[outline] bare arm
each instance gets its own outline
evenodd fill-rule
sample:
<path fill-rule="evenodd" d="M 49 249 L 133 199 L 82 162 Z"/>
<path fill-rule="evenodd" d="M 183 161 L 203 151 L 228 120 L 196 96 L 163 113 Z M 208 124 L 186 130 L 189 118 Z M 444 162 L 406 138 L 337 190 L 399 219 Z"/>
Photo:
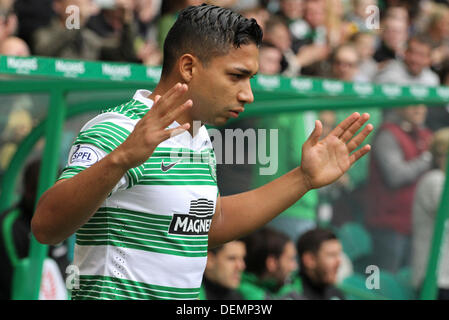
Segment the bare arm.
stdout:
<path fill-rule="evenodd" d="M 180 105 L 178 103 L 187 90 L 187 86 L 178 84 L 161 97 L 157 97 L 153 106 L 143 118 L 138 122 L 133 131 L 123 143 L 116 149 L 100 161 L 71 178 L 59 182 L 45 192 L 39 200 L 32 221 L 32 231 L 38 241 L 48 244 L 58 243 L 65 239 L 72 234 L 80 227 L 87 222 L 100 206 L 117 183 L 129 169 L 138 166 L 149 158 L 158 144 L 172 136 L 187 130 L 190 125 L 186 124 L 173 129 L 166 129 L 178 116 L 192 106 L 191 99 Z"/>
<path fill-rule="evenodd" d="M 309 190 L 327 185 L 339 179 L 353 164 L 370 150 L 369 144 L 355 151 L 373 129 L 372 125 L 368 125 L 356 136 L 357 131 L 364 125 L 369 118 L 368 114 L 361 115 L 354 113 L 337 126 L 327 137 L 319 141 L 322 130 L 322 125 L 320 121 L 316 122 L 315 129 L 303 146 L 301 165 L 279 178 L 257 189 L 236 195 L 218 198 L 216 210 L 209 233 L 209 247 L 213 247 L 232 240 L 237 239 L 260 228 L 298 200 Z"/>

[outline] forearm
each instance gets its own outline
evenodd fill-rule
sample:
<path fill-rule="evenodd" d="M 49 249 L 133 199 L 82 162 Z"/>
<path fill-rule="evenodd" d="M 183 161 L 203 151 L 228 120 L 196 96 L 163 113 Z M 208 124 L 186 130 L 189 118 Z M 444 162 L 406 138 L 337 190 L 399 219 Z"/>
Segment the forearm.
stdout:
<path fill-rule="evenodd" d="M 309 184 L 305 179 L 299 167 L 261 187 L 247 192 L 221 198 L 221 211 L 214 218 L 209 235 L 209 246 L 211 247 L 236 239 L 240 238 L 258 229 L 270 221 L 300 199 L 306 192 L 310 190 Z"/>
<path fill-rule="evenodd" d="M 88 221 L 104 201 L 114 187 L 127 171 L 120 163 L 119 159 L 114 151 L 100 161 L 71 178 L 57 183 L 43 194 L 38 203 L 32 221 L 32 231 L 38 241 L 43 243 L 50 244 L 58 243 L 70 236 L 79 228 Z"/>

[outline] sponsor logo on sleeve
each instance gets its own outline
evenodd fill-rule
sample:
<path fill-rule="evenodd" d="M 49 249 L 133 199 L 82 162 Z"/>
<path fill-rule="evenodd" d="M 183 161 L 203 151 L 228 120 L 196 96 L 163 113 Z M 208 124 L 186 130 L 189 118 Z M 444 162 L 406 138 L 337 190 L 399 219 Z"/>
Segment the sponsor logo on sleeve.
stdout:
<path fill-rule="evenodd" d="M 98 154 L 92 148 L 85 146 L 78 145 L 72 155 L 70 159 L 70 165 L 90 166 L 97 162 L 98 162 L 99 158 Z"/>

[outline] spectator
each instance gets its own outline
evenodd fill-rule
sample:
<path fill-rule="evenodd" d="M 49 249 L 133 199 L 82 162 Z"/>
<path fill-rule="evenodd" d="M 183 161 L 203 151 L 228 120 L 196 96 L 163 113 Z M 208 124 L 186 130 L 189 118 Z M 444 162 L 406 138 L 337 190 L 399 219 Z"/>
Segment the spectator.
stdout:
<path fill-rule="evenodd" d="M 371 83 L 378 70 L 378 66 L 376 62 L 373 57 L 375 50 L 375 43 L 376 37 L 373 33 L 367 32 L 359 32 L 354 35 L 351 40 L 357 51 L 360 58 L 360 61 L 357 74 L 355 75 L 355 79 L 361 80 L 365 80 Z"/>
<path fill-rule="evenodd" d="M 30 55 L 30 52 L 28 47 L 26 43 L 21 39 L 20 38 L 11 36 L 3 40 L 3 42 L 0 41 L 0 55 L 22 56 L 24 57 Z"/>
<path fill-rule="evenodd" d="M 18 23 L 17 17 L 13 11 L 13 5 L 12 7 L 13 2 L 8 0 L 1 0 L 0 3 L 0 44 L 7 38 L 14 35 L 16 31 Z"/>
<path fill-rule="evenodd" d="M 120 61 L 137 62 L 136 51 L 135 47 L 138 34 L 138 26 L 134 16 L 135 4 L 135 0 L 116 0 L 111 3 L 97 2 L 100 8 L 100 12 L 95 15 L 91 15 L 86 23 L 86 27 L 90 29 L 103 39 L 114 39 L 115 43 L 122 43 L 121 50 L 110 52 L 104 51 L 102 60 Z M 111 53 L 111 56 L 106 55 Z"/>
<path fill-rule="evenodd" d="M 378 0 L 351 0 L 352 7 L 349 13 L 346 18 L 352 25 L 354 32 L 367 32 L 372 31 L 368 27 L 367 20 L 371 14 L 371 10 L 367 10 L 369 6 L 378 6 Z"/>
<path fill-rule="evenodd" d="M 350 82 L 360 80 L 366 81 L 368 79 L 357 79 L 356 77 L 358 74 L 360 61 L 360 57 L 355 47 L 351 44 L 345 44 L 340 46 L 335 49 L 331 58 L 331 66 L 332 78 L 334 78 L 342 81 L 346 81 Z"/>
<path fill-rule="evenodd" d="M 18 24 L 17 36 L 24 40 L 32 50 L 32 54 L 36 54 L 33 50 L 35 46 L 33 43 L 33 35 L 35 31 L 42 27 L 48 26 L 55 15 L 53 8 L 53 4 L 54 0 L 15 0 L 14 5 L 14 10 L 17 14 Z"/>
<path fill-rule="evenodd" d="M 441 128 L 448 126 L 449 122 L 449 104 L 442 106 L 434 106 L 429 108 L 426 120 L 426 126 L 433 131 L 436 131 Z M 445 86 L 449 86 L 449 59 L 443 66 L 440 74 L 440 78 L 441 84 Z"/>
<path fill-rule="evenodd" d="M 33 127 L 33 120 L 30 112 L 22 107 L 30 102 L 28 96 L 20 95 L 13 102 L 15 106 L 8 115 L 8 121 L 1 136 L 0 161 L 0 172 L 2 172 L 9 166 L 10 162 L 16 151 L 19 144 L 29 133 Z"/>
<path fill-rule="evenodd" d="M 326 229 L 317 228 L 309 231 L 302 235 L 298 241 L 296 247 L 300 264 L 298 277 L 300 278 L 302 285 L 302 291 L 301 298 L 308 300 L 341 300 L 345 298 L 342 292 L 335 287 L 337 280 L 337 274 L 341 264 L 342 250 L 342 245 L 334 233 Z"/>
<path fill-rule="evenodd" d="M 282 68 L 281 72 L 287 76 L 295 76 L 299 75 L 301 66 L 298 61 L 298 59 L 295 54 L 291 48 L 292 44 L 290 33 L 287 25 L 283 19 L 276 16 L 272 16 L 267 22 L 265 27 L 264 40 L 266 42 L 272 43 L 275 46 L 281 51 L 283 55 Z"/>
<path fill-rule="evenodd" d="M 292 43 L 291 47 L 293 51 L 297 52 L 300 46 L 302 45 L 307 32 L 310 32 L 310 28 L 307 22 L 303 19 L 304 13 L 304 0 L 280 0 L 279 3 L 280 12 L 277 15 L 286 21 L 292 38 Z"/>
<path fill-rule="evenodd" d="M 392 83 L 404 85 L 414 85 L 435 86 L 439 85 L 439 78 L 434 72 L 430 70 L 431 56 L 431 51 L 432 47 L 426 37 L 422 36 L 413 36 L 408 41 L 403 61 L 398 59 L 390 62 L 376 75 L 374 81 L 380 83 Z"/>
<path fill-rule="evenodd" d="M 403 60 L 399 59 L 391 61 L 382 69 L 378 73 L 374 78 L 374 82 L 381 83 L 390 83 L 402 85 L 412 85 L 435 86 L 439 86 L 439 77 L 430 69 L 431 59 L 431 51 L 432 47 L 428 39 L 423 35 L 416 36 L 412 36 L 407 43 L 407 47 Z M 387 119 L 391 113 L 389 110 L 383 109 L 384 119 Z"/>
<path fill-rule="evenodd" d="M 78 59 L 95 60 L 135 61 L 134 44 L 134 34 L 128 20 L 130 16 L 122 10 L 123 14 L 121 17 L 123 25 L 123 30 L 119 36 L 104 37 L 85 27 L 89 18 L 94 12 L 95 8 L 90 0 L 54 0 L 53 7 L 57 15 L 48 26 L 39 28 L 33 35 L 34 50 L 35 54 L 39 55 Z M 79 7 L 79 28 L 68 29 L 66 26 L 66 20 L 71 16 L 66 12 L 66 8 L 70 5 L 75 5 Z"/>
<path fill-rule="evenodd" d="M 438 4 L 440 5 L 435 5 L 434 10 L 430 18 L 429 24 L 425 33 L 429 38 L 430 42 L 432 45 L 431 64 L 434 68 L 439 70 L 442 66 L 443 62 L 449 57 L 449 9 L 446 5 Z"/>
<path fill-rule="evenodd" d="M 428 150 L 432 133 L 424 125 L 427 109 L 424 105 L 416 105 L 397 110 L 392 115 L 379 129 L 372 143 L 372 152 L 370 160 L 369 183 L 367 189 L 366 221 L 373 238 L 373 262 L 381 268 L 394 273 L 403 267 L 410 265 L 412 216 L 412 205 L 416 184 L 420 177 L 431 168 L 432 157 Z"/>
<path fill-rule="evenodd" d="M 408 24 L 404 21 L 391 18 L 385 18 L 381 24 L 381 40 L 379 45 L 374 55 L 374 59 L 379 63 L 384 63 L 394 59 L 402 58 L 404 54 L 406 44 L 408 36 Z"/>
<path fill-rule="evenodd" d="M 446 172 L 447 157 L 449 150 L 449 127 L 440 129 L 436 132 L 430 148 L 434 161 L 434 168 L 423 176 L 419 181 L 416 188 L 416 193 L 413 205 L 413 252 L 412 256 L 413 284 L 419 290 L 422 286 L 427 269 L 427 264 L 429 257 L 430 248 L 432 241 L 437 212 L 441 202 L 441 198 Z M 439 289 L 438 295 L 438 299 L 443 300 L 449 300 L 449 238 L 446 230 L 443 240 L 439 266 L 438 267 L 438 276 L 437 285 Z"/>
<path fill-rule="evenodd" d="M 25 170 L 23 182 L 23 193 L 19 203 L 0 214 L 0 261 L 3 261 L 0 265 L 0 300 L 11 299 L 12 282 L 15 264 L 16 259 L 22 259 L 28 256 L 31 233 L 31 220 L 34 210 L 34 205 L 36 200 L 38 183 L 40 166 L 40 160 L 34 160 L 28 164 Z M 67 248 L 65 242 L 55 246 L 51 246 L 49 256 L 56 261 L 62 274 L 65 274 L 65 269 L 69 263 L 66 256 Z"/>
<path fill-rule="evenodd" d="M 16 151 L 19 144 L 23 138 L 25 138 L 32 129 L 34 125 L 35 120 L 30 112 L 34 105 L 33 101 L 28 94 L 18 94 L 16 95 L 7 95 L 1 99 L 5 106 L 2 110 L 7 118 L 6 124 L 2 131 L 0 138 L 0 177 L 9 165 L 12 158 Z M 20 38 L 10 36 L 0 43 L 0 55 L 22 56 L 24 57 L 29 56 L 29 49 L 25 42 Z"/>
<path fill-rule="evenodd" d="M 245 263 L 244 259 L 246 254 L 245 242 L 235 240 L 227 243 L 223 245 L 209 250 L 208 253 L 207 263 L 203 278 L 202 289 L 200 293 L 200 300 L 241 300 L 242 296 L 236 291 L 240 284 L 242 273 L 245 268 Z"/>
<path fill-rule="evenodd" d="M 297 55 L 297 60 L 301 68 L 301 73 L 305 75 L 309 75 L 313 76 L 319 74 L 322 67 L 321 64 L 328 56 L 330 51 L 327 41 L 328 41 L 328 32 L 326 26 L 326 4 L 324 0 L 306 0 L 304 7 L 304 18 L 309 27 L 303 38 L 303 41 L 299 49 L 293 48 Z"/>
<path fill-rule="evenodd" d="M 259 50 L 259 73 L 265 75 L 276 75 L 280 74 L 281 69 L 281 65 L 283 56 L 282 55 L 282 51 L 275 46 L 268 42 L 264 42 L 261 46 Z"/>
<path fill-rule="evenodd" d="M 160 14 L 161 0 L 136 0 L 135 5 L 135 12 L 134 14 L 139 36 L 135 39 L 135 48 L 137 57 L 144 65 L 151 66 L 157 66 L 162 64 L 162 54 L 157 41 L 157 24 Z"/>
<path fill-rule="evenodd" d="M 344 19 L 344 6 L 342 0 L 326 0 L 326 17 L 327 43 L 329 44 L 330 48 L 334 48 L 345 43 L 350 37 L 350 36 L 356 32 L 352 24 Z"/>
<path fill-rule="evenodd" d="M 138 31 L 140 36 L 144 39 L 150 39 L 156 43 L 157 41 L 157 27 L 156 22 L 160 15 L 160 12 L 162 0 L 135 0 L 135 19 L 138 26 Z"/>
<path fill-rule="evenodd" d="M 245 260 L 247 268 L 243 275 L 239 291 L 242 295 L 244 299 L 255 300 L 278 299 L 289 293 L 285 291 L 286 285 L 293 271 L 297 269 L 296 254 L 296 250 L 293 242 L 284 234 L 267 228 L 263 228 L 248 236 L 242 240 L 246 243 L 247 255 Z"/>

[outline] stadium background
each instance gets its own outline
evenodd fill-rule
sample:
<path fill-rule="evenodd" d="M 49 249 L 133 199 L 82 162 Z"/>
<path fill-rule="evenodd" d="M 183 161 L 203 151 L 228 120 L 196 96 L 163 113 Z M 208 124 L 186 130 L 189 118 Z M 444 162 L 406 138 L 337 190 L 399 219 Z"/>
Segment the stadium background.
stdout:
<path fill-rule="evenodd" d="M 136 88 L 154 88 L 160 74 L 160 58 L 156 57 L 159 36 L 153 34 L 163 28 L 163 11 L 168 2 L 146 1 L 148 7 L 152 3 L 155 11 L 144 32 L 135 37 L 136 60 L 121 60 L 104 62 L 41 56 L 35 52 L 30 38 L 30 56 L 0 55 L 0 85 L 1 179 L 0 212 L 17 202 L 22 191 L 21 180 L 23 168 L 31 159 L 42 156 L 43 163 L 38 189 L 39 195 L 52 185 L 66 160 L 69 146 L 83 124 L 102 109 L 127 101 Z M 305 44 L 325 47 L 326 54 L 311 64 L 309 70 L 296 71 L 296 75 L 286 77 L 286 73 L 271 75 L 260 74 L 251 81 L 256 101 L 248 107 L 239 120 L 249 119 L 257 122 L 260 127 L 269 123 L 279 123 L 293 117 L 305 128 L 297 140 L 298 146 L 291 147 L 292 152 L 301 145 L 310 128 L 310 119 L 317 118 L 320 110 L 333 110 L 344 114 L 351 111 L 372 112 L 377 125 L 381 123 L 382 110 L 425 103 L 429 108 L 442 109 L 449 101 L 449 88 L 445 86 L 429 87 L 421 84 L 405 85 L 401 83 L 378 84 L 372 80 L 361 82 L 342 81 L 310 69 L 329 71 L 332 49 L 350 41 L 349 34 L 336 41 L 328 31 L 323 43 L 318 41 Z M 317 204 L 314 218 L 319 225 L 334 228 L 342 242 L 345 254 L 350 262 L 350 270 L 340 279 L 339 286 L 351 299 L 434 299 L 436 295 L 437 268 L 445 223 L 449 214 L 449 186 L 446 182 L 440 202 L 424 285 L 418 292 L 411 284 L 411 265 L 393 273 L 381 270 L 380 290 L 366 289 L 364 267 L 372 249 L 372 240 L 363 223 L 363 211 L 358 208 L 334 208 L 332 216 L 319 214 Z M 13 299 L 34 299 L 38 297 L 43 262 L 48 248 L 36 242 L 33 237 L 28 258 L 15 260 Z M 329 31 L 346 23 L 348 32 L 354 34 L 360 31 L 351 16 L 355 11 L 354 5 L 357 1 L 323 1 L 327 16 L 322 25 Z M 409 15 L 408 36 L 417 32 L 420 14 L 431 16 L 433 11 L 424 6 L 437 5 L 432 1 L 378 1 L 381 23 L 389 6 L 406 8 Z M 26 5 L 32 6 L 32 1 L 1 1 L 4 17 L 9 17 L 14 13 L 18 18 L 16 27 L 9 36 L 29 37 L 29 31 L 23 31 L 23 25 L 30 21 L 30 11 L 23 17 Z M 266 6 L 266 11 L 273 16 L 279 9 L 279 2 L 272 1 L 214 1 L 222 5 L 229 5 L 249 15 Z M 55 13 L 51 14 L 51 1 L 47 1 L 34 15 L 34 19 L 44 25 Z M 345 203 L 360 203 L 356 190 L 363 190 L 363 181 L 346 195 Z M 329 8 L 337 3 L 341 4 L 345 14 L 338 20 Z M 445 57 L 432 64 L 433 70 L 443 75 L 445 68 Z M 354 176 L 366 176 L 367 162 L 354 169 Z M 265 178 L 257 177 L 256 164 L 252 169 L 252 187 Z M 370 30 L 380 44 L 383 28 L 382 22 L 378 30 Z M 174 1 L 175 12 L 190 1 Z M 449 37 L 449 31 L 441 41 L 442 47 Z M 281 163 L 286 153 L 279 153 Z M 342 221 L 334 220 L 336 216 L 343 216 Z M 73 253 L 70 249 L 67 256 L 72 259 Z M 3 31 L 7 24 L 2 20 Z M 146 45 L 148 50 L 138 50 Z M 134 7 L 136 18 L 139 11 Z"/>

